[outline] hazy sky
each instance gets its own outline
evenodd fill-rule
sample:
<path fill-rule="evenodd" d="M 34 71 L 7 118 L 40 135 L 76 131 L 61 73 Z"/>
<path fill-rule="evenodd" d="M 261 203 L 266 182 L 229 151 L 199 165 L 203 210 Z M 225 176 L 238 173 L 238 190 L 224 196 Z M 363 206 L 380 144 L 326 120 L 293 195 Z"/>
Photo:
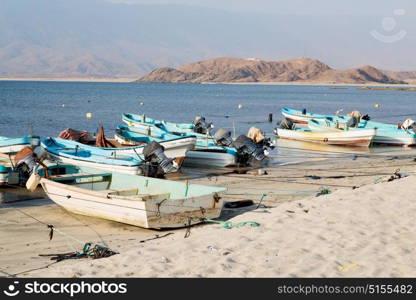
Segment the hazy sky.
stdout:
<path fill-rule="evenodd" d="M 389 15 L 395 9 L 405 9 L 409 14 L 416 15 L 416 0 L 346 0 L 342 1 L 336 0 L 106 0 L 112 2 L 136 3 L 147 4 L 183 4 L 204 6 L 212 8 L 223 9 L 233 11 L 245 11 L 262 12 L 276 14 L 308 14 L 312 15 L 327 14 L 353 14 L 357 15 L 368 14 L 374 15 L 379 14 L 380 16 Z"/>
<path fill-rule="evenodd" d="M 415 49 L 416 45 L 416 0 L 217 0 L 0 0 L 0 72 L 19 74 L 30 69 L 43 74 L 45 66 L 52 70 L 65 64 L 73 71 L 80 64 L 88 65 L 100 72 L 109 68 L 118 74 L 122 71 L 131 73 L 143 71 L 162 66 L 176 66 L 190 62 L 222 56 L 237 57 L 255 57 L 267 60 L 280 60 L 301 57 L 317 58 L 332 67 L 345 69 L 368 65 L 388 70 L 403 70 L 416 71 Z"/>

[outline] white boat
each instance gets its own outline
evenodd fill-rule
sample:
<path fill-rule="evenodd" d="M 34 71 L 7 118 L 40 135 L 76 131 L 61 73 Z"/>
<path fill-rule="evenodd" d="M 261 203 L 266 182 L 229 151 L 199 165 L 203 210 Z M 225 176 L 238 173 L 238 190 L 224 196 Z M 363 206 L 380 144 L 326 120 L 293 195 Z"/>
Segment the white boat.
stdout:
<path fill-rule="evenodd" d="M 227 147 L 219 147 L 214 145 L 212 141 L 198 139 L 194 136 L 176 136 L 163 131 L 156 127 L 152 132 L 153 136 L 149 136 L 142 133 L 141 132 L 138 127 L 130 127 L 123 125 L 117 127 L 116 131 L 115 138 L 120 144 L 127 145 L 134 145 L 140 143 L 145 143 L 151 141 L 156 141 L 165 147 L 165 152 L 169 151 L 169 147 L 164 144 L 171 141 L 176 141 L 179 139 L 186 139 L 191 138 L 196 139 L 194 146 L 194 149 L 190 149 L 186 154 L 183 166 L 192 167 L 197 167 L 220 168 L 233 166 L 237 165 L 238 152 L 233 148 Z"/>
<path fill-rule="evenodd" d="M 160 145 L 164 146 L 164 151 L 165 155 L 169 158 L 174 158 L 179 166 L 188 154 L 190 150 L 194 149 L 197 140 L 195 136 L 187 136 L 185 137 L 176 137 L 172 139 L 168 140 L 164 140 L 160 141 Z M 141 155 L 143 153 L 144 145 L 143 143 L 147 143 L 152 141 L 149 137 L 143 137 L 143 138 L 148 138 L 148 141 L 143 141 L 142 145 L 134 141 L 128 139 L 116 133 L 114 137 L 117 142 L 122 145 L 127 147 L 111 148 L 100 148 L 107 151 L 115 151 L 121 154 L 137 156 L 137 154 Z"/>
<path fill-rule="evenodd" d="M 39 143 L 39 137 L 37 136 L 27 136 L 16 138 L 11 138 L 0 136 L 0 153 L 8 155 L 9 154 L 14 154 L 18 152 L 24 148 L 33 145 L 38 145 Z"/>
<path fill-rule="evenodd" d="M 70 212 L 88 216 L 96 217 L 146 228 L 178 228 L 203 222 L 206 218 L 216 218 L 220 216 L 223 204 L 222 193 L 227 189 L 220 187 L 206 186 L 139 176 L 135 176 L 111 172 L 103 173 L 95 169 L 79 167 L 79 173 L 54 176 L 50 179 L 41 178 L 41 184 L 45 192 L 50 199 Z"/>
<path fill-rule="evenodd" d="M 111 153 L 96 147 L 85 145 L 74 141 L 57 138 L 47 137 L 41 139 L 41 145 L 55 161 L 65 164 L 72 164 L 72 165 L 89 167 L 112 172 L 117 172 L 134 175 L 139 175 L 143 173 L 141 168 L 142 162 L 138 159 L 133 158 L 131 155 L 117 155 L 117 153 Z"/>
<path fill-rule="evenodd" d="M 309 129 L 300 128 L 292 129 L 288 129 L 276 128 L 275 131 L 276 135 L 280 138 L 302 141 L 333 145 L 351 146 L 360 147 L 369 147 L 376 133 L 376 129 L 360 130 L 350 130 L 346 131 L 342 130 L 334 131 L 316 131 Z"/>
<path fill-rule="evenodd" d="M 182 166 L 195 167 L 202 167 L 219 168 L 237 166 L 237 158 L 235 152 L 229 152 L 225 149 L 200 149 L 194 150 L 188 152 Z"/>

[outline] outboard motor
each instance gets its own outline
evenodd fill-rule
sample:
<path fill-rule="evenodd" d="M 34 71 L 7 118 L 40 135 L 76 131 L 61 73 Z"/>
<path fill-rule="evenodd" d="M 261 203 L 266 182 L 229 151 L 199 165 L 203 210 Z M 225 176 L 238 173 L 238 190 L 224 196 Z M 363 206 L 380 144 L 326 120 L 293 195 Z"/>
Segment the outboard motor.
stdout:
<path fill-rule="evenodd" d="M 194 122 L 193 120 L 194 128 L 194 132 L 202 134 L 209 134 L 211 129 L 213 128 L 213 127 L 212 123 L 207 123 L 205 117 L 201 116 L 196 116 Z"/>
<path fill-rule="evenodd" d="M 360 119 L 367 121 L 370 121 L 371 119 L 371 117 L 367 114 L 365 115 Z"/>
<path fill-rule="evenodd" d="M 347 127 L 358 127 L 359 123 L 360 123 L 360 119 L 358 117 L 354 116 L 353 116 L 348 120 L 347 124 L 346 122 Z"/>
<path fill-rule="evenodd" d="M 218 146 L 229 147 L 233 147 L 233 140 L 231 136 L 231 132 L 230 131 L 223 128 L 221 128 L 217 130 L 213 137 L 215 141 Z"/>
<path fill-rule="evenodd" d="M 143 149 L 143 154 L 145 158 L 145 162 L 142 166 L 143 175 L 151 177 L 163 177 L 164 174 L 178 171 L 178 166 L 176 162 L 171 158 L 167 157 L 164 152 L 164 147 L 155 141 L 154 141 L 147 144 Z"/>
<path fill-rule="evenodd" d="M 240 135 L 233 143 L 239 154 L 239 159 L 241 163 L 245 163 L 252 157 L 260 161 L 264 160 L 266 157 L 264 148 L 254 143 L 251 139 L 244 135 Z"/>
<path fill-rule="evenodd" d="M 15 170 L 19 173 L 19 184 L 24 186 L 29 178 L 33 174 L 31 173 L 36 173 L 39 164 L 43 165 L 42 162 L 47 156 L 47 152 L 41 147 L 36 147 L 33 151 L 31 147 L 26 147 L 19 151 L 16 155 L 14 159 L 15 166 Z"/>
<path fill-rule="evenodd" d="M 295 127 L 294 123 L 290 120 L 288 119 L 284 119 L 284 120 L 280 122 L 279 126 L 282 130 L 283 129 L 293 130 Z"/>
<path fill-rule="evenodd" d="M 219 128 L 213 137 L 215 141 L 217 146 L 224 147 L 234 147 L 237 151 L 237 161 L 239 164 L 246 165 L 248 164 L 250 159 L 253 158 L 260 161 L 264 160 L 267 156 L 265 148 L 266 144 L 270 143 L 272 146 L 272 142 L 268 139 L 265 139 L 261 142 L 257 144 L 250 138 L 244 135 L 239 136 L 236 140 L 233 140 L 231 136 L 231 132 L 223 128 Z"/>
<path fill-rule="evenodd" d="M 416 121 L 415 121 L 411 119 L 407 119 L 401 124 L 400 128 L 406 130 L 413 130 L 416 134 Z"/>

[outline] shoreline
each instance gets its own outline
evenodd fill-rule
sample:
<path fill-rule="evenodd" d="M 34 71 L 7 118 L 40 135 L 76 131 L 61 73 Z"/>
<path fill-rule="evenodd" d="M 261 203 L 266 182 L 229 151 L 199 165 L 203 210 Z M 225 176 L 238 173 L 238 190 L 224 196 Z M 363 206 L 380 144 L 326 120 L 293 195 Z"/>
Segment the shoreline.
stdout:
<path fill-rule="evenodd" d="M 146 82 L 149 83 L 168 83 L 191 84 L 214 85 L 254 85 L 295 86 L 329 86 L 338 87 L 336 86 L 345 87 L 395 87 L 400 88 L 405 87 L 412 88 L 416 87 L 416 83 L 402 84 L 367 83 L 366 84 L 352 83 L 341 83 L 319 82 L 203 82 L 199 83 L 185 82 Z M 0 77 L 0 82 L 15 81 L 20 81 L 24 82 L 28 81 L 39 82 L 86 82 L 95 83 L 93 82 L 102 83 L 135 83 L 137 77 L 110 78 L 78 77 L 57 78 L 57 77 L 44 78 L 40 77 Z M 141 84 L 142 82 L 136 82 Z"/>

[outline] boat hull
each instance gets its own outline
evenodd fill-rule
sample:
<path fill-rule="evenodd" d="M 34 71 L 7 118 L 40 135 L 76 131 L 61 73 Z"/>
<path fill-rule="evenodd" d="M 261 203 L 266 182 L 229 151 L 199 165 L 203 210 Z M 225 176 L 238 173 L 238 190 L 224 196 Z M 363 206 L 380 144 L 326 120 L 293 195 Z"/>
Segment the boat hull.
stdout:
<path fill-rule="evenodd" d="M 183 166 L 194 167 L 207 167 L 214 168 L 218 167 L 219 168 L 228 167 L 236 165 L 237 161 L 236 156 L 230 153 L 226 152 L 219 152 L 206 150 L 197 150 L 195 151 L 189 151 L 184 161 Z"/>
<path fill-rule="evenodd" d="M 177 228 L 196 224 L 201 222 L 206 218 L 215 218 L 219 217 L 223 205 L 223 201 L 220 196 L 222 192 L 180 199 L 152 198 L 144 201 L 139 198 L 135 199 L 124 197 L 110 196 L 104 191 L 91 191 L 42 178 L 41 183 L 44 190 L 50 199 L 68 211 L 82 215 L 100 218 L 141 227 L 158 229 L 163 228 Z"/>
<path fill-rule="evenodd" d="M 78 166 L 84 166 L 106 171 L 115 172 L 132 175 L 141 175 L 142 171 L 139 166 L 124 166 L 108 164 L 99 163 L 95 162 L 76 159 L 71 158 L 58 155 L 48 152 L 51 158 L 56 161 L 65 164 L 70 164 Z"/>
<path fill-rule="evenodd" d="M 163 141 L 159 142 L 164 148 L 164 152 L 167 157 L 176 159 L 177 158 L 183 158 L 186 156 L 187 152 L 195 148 L 196 140 L 195 136 L 186 138 L 174 140 Z M 138 154 L 142 154 L 144 146 L 138 146 L 134 147 L 118 148 L 110 150 L 115 151 L 125 154 L 135 155 Z M 121 136 L 116 134 L 115 139 L 121 144 L 126 145 L 130 145 L 134 146 L 134 142 L 128 140 Z"/>
<path fill-rule="evenodd" d="M 416 134 L 400 129 L 395 128 L 395 126 L 390 124 L 385 124 L 384 127 L 382 123 L 374 122 L 361 121 L 359 127 L 356 128 L 354 127 L 349 128 L 350 131 L 358 131 L 376 129 L 376 134 L 372 142 L 378 144 L 391 145 L 401 145 L 410 146 L 416 144 Z M 321 120 L 315 119 L 308 122 L 308 127 L 313 130 L 320 131 L 330 131 L 337 132 L 341 130 L 337 128 L 336 122 L 332 120 L 338 120 L 338 124 L 342 124 L 343 127 L 345 127 L 345 117 L 328 117 Z"/>
<path fill-rule="evenodd" d="M 357 147 L 368 147 L 370 144 L 376 133 L 376 130 L 356 131 L 315 131 L 293 130 L 281 129 L 276 129 L 276 133 L 279 138 L 289 139 L 303 141 L 317 143 L 332 145 L 354 146 Z"/>

